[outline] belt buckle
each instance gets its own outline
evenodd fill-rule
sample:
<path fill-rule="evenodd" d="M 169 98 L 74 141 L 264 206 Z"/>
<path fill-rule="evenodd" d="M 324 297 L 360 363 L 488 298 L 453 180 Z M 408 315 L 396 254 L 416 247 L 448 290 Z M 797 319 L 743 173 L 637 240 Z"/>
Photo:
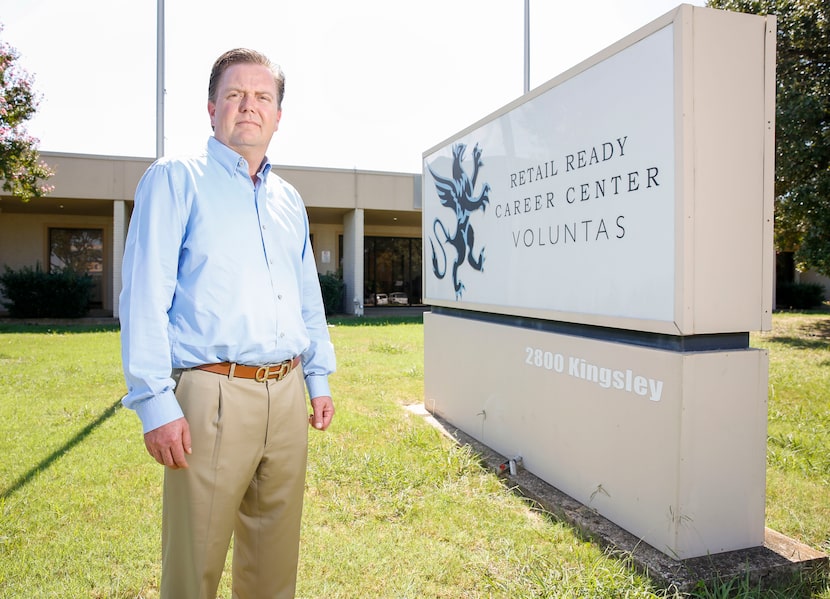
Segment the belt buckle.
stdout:
<path fill-rule="evenodd" d="M 274 378 L 276 381 L 280 381 L 290 372 L 291 366 L 291 360 L 287 360 L 275 365 L 270 365 L 260 366 L 256 371 L 254 377 L 256 381 L 261 383 L 264 382 L 270 378 Z"/>

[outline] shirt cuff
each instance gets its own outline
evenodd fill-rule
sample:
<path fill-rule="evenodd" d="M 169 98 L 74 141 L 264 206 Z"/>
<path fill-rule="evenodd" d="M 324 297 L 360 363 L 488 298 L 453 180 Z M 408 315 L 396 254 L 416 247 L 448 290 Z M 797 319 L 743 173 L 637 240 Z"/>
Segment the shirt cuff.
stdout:
<path fill-rule="evenodd" d="M 327 396 L 331 397 L 331 393 L 327 375 L 307 375 L 305 379 L 310 399 L 322 396 Z"/>
<path fill-rule="evenodd" d="M 182 417 L 184 415 L 172 390 L 168 390 L 161 394 L 138 402 L 133 407 L 142 422 L 144 434 Z"/>

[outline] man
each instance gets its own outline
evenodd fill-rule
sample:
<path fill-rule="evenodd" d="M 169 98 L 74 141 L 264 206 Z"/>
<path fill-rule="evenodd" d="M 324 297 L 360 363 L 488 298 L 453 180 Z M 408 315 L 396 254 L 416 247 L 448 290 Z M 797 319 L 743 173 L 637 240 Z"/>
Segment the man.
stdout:
<path fill-rule="evenodd" d="M 234 596 L 246 599 L 294 597 L 309 425 L 325 431 L 335 414 L 327 377 L 335 367 L 309 235 L 307 214 L 298 192 L 275 174 L 265 152 L 280 122 L 285 80 L 280 69 L 260 53 L 239 48 L 225 53 L 215 62 L 210 77 L 207 107 L 214 133 L 202 155 L 184 159 L 159 159 L 147 170 L 138 186 L 125 250 L 120 308 L 123 362 L 128 390 L 122 404 L 136 411 L 142 422 L 147 451 L 165 468 L 163 502 L 161 599 L 215 598 L 232 534 L 234 538 L 233 573 Z M 311 417 L 306 407 L 303 375 L 312 406 Z"/>

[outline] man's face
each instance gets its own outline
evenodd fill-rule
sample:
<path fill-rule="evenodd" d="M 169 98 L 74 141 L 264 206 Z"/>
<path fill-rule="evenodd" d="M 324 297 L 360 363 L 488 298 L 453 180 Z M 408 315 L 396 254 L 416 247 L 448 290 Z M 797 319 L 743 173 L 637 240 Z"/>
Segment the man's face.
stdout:
<path fill-rule="evenodd" d="M 271 71 L 265 66 L 247 63 L 239 63 L 231 66 L 222 74 L 217 89 L 215 102 L 208 101 L 208 110 L 216 139 L 245 157 L 252 152 L 265 154 L 273 134 L 277 131 L 281 113 L 278 103 L 276 82 Z"/>

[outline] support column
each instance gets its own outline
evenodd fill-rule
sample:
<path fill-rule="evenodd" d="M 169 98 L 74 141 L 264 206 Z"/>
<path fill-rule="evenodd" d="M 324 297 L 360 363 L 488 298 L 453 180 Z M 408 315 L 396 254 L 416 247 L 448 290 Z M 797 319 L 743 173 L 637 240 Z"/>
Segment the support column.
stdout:
<path fill-rule="evenodd" d="M 344 215 L 343 272 L 343 278 L 346 289 L 346 299 L 344 308 L 347 314 L 363 315 L 364 285 L 364 211 L 361 207 Z"/>
<path fill-rule="evenodd" d="M 112 268 L 112 300 L 113 318 L 119 318 L 119 297 L 122 285 L 122 265 L 127 228 L 127 211 L 126 202 L 122 200 L 117 200 L 113 202 Z"/>

